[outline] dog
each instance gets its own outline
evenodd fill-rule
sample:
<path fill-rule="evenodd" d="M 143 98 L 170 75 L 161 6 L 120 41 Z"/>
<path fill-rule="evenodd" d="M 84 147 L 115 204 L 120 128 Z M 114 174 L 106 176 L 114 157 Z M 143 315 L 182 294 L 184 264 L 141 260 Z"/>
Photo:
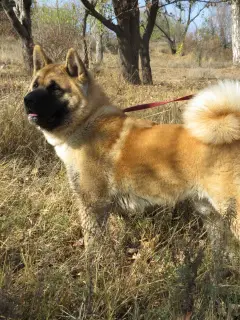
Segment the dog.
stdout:
<path fill-rule="evenodd" d="M 240 83 L 231 81 L 221 82 L 200 92 L 189 102 L 183 113 L 183 124 L 157 124 L 142 119 L 137 120 L 127 116 L 121 109 L 112 105 L 106 95 L 90 75 L 78 54 L 73 48 L 68 51 L 65 63 L 59 64 L 52 63 L 40 46 L 35 45 L 33 55 L 34 69 L 30 92 L 24 98 L 25 110 L 30 122 L 40 129 L 49 143 L 53 146 L 59 158 L 64 162 L 71 186 L 77 196 L 85 245 L 88 247 L 101 238 L 112 206 L 118 204 L 125 210 L 143 211 L 149 205 L 173 205 L 186 198 L 205 199 L 223 218 L 230 204 L 234 203 L 235 215 L 231 225 L 232 232 L 239 239 L 240 233 Z"/>

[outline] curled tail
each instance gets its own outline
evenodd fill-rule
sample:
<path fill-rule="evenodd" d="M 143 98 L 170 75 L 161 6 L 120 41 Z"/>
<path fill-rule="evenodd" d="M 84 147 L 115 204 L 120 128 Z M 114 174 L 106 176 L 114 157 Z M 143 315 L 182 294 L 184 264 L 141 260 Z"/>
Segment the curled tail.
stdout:
<path fill-rule="evenodd" d="M 200 140 L 205 143 L 218 144 L 230 143 L 236 140 L 240 140 L 240 82 L 234 81 L 223 81 L 200 92 L 190 101 L 183 114 L 185 128 L 190 131 L 191 134 Z"/>

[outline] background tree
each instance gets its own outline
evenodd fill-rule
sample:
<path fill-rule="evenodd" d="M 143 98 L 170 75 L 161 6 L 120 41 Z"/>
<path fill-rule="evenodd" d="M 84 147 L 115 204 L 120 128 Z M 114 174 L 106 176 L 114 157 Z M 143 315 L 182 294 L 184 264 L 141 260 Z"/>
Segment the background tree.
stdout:
<path fill-rule="evenodd" d="M 212 37 L 216 37 L 219 41 L 221 46 L 225 49 L 230 47 L 231 43 L 232 36 L 231 33 L 232 30 L 231 25 L 232 25 L 231 20 L 231 6 L 227 3 L 219 3 L 216 7 L 212 8 L 209 8 L 209 13 L 205 20 L 204 24 L 203 25 L 203 31 L 205 28 L 205 33 L 207 33 Z"/>
<path fill-rule="evenodd" d="M 177 50 L 177 44 L 179 41 L 179 35 L 181 34 L 182 30 L 181 30 L 183 26 L 170 15 L 169 14 L 166 8 L 162 8 L 162 10 L 158 12 L 158 15 L 155 24 L 156 27 L 160 32 L 162 36 L 167 42 L 170 48 L 172 54 L 176 54 Z"/>
<path fill-rule="evenodd" d="M 104 32 L 104 27 L 102 23 L 98 20 L 94 18 L 95 22 L 94 26 L 95 34 L 95 40 L 96 48 L 95 53 L 96 51 L 95 60 L 96 64 L 100 64 L 102 62 L 103 58 L 104 46 L 103 42 Z M 111 17 L 112 16 L 112 12 L 111 5 L 109 5 L 108 1 L 104 0 L 98 0 L 97 5 L 96 3 L 96 8 L 100 14 L 101 14 L 105 16 L 107 15 Z"/>
<path fill-rule="evenodd" d="M 6 14 L 5 13 L 3 8 L 1 4 L 1 0 L 0 1 L 0 22 L 1 20 L 0 27 L 0 35 L 3 36 L 12 36 L 16 35 L 12 26 L 12 25 L 9 20 Z"/>
<path fill-rule="evenodd" d="M 89 55 L 89 59 L 92 54 L 91 55 L 89 54 L 92 53 L 93 43 L 94 45 L 95 56 L 94 59 L 90 59 L 92 63 L 95 63 L 99 65 L 102 61 L 103 59 L 103 55 L 106 43 L 104 43 L 104 39 L 107 34 L 106 29 L 102 23 L 102 22 L 95 18 L 90 16 L 88 20 L 87 28 L 88 32 L 87 31 L 88 37 L 84 38 L 86 39 L 88 38 Z M 99 13 L 104 16 L 108 19 L 111 20 L 113 17 L 113 11 L 112 6 L 109 2 L 108 0 L 95 0 L 91 2 Z M 84 7 L 85 14 L 86 12 L 89 16 L 89 11 L 85 8 Z M 87 44 L 87 40 L 84 41 L 86 41 Z"/>
<path fill-rule="evenodd" d="M 83 61 L 86 67 L 89 68 L 89 58 L 87 42 L 86 37 L 87 24 L 87 20 L 89 15 L 89 11 L 86 9 L 85 8 L 84 12 L 82 28 L 83 47 L 84 53 L 84 57 Z"/>
<path fill-rule="evenodd" d="M 86 38 L 87 32 L 87 23 L 89 15 L 89 10 L 85 8 L 84 9 L 83 19 L 82 28 L 82 36 L 83 40 L 84 58 L 84 63 L 87 68 L 89 68 L 90 64 L 90 63 L 89 59 L 90 61 L 89 52 L 91 56 L 91 51 L 91 44 L 89 48 L 88 49 L 87 36 Z M 93 7 L 95 8 L 97 3 L 98 3 L 98 0 L 91 0 L 90 2 Z"/>
<path fill-rule="evenodd" d="M 227 3 L 220 3 L 216 8 L 216 12 L 215 21 L 218 33 L 219 33 L 220 40 L 222 45 L 225 49 L 229 47 L 230 46 L 232 37 L 231 32 L 232 23 L 231 16 L 231 6 Z"/>
<path fill-rule="evenodd" d="M 15 1 L 7 0 L 2 0 L 1 3 L 5 12 L 10 20 L 12 25 L 17 33 L 20 37 L 22 41 L 23 55 L 25 66 L 28 72 L 31 72 L 33 65 L 32 66 L 33 43 L 31 23 L 31 10 L 32 0 L 13 0 Z"/>
<path fill-rule="evenodd" d="M 89 11 L 89 13 L 105 25 L 109 29 L 113 31 L 116 35 L 118 40 L 119 50 L 119 55 L 122 72 L 125 79 L 134 84 L 139 84 L 140 82 L 138 61 L 139 55 L 139 47 L 140 43 L 139 30 L 139 11 L 138 4 L 136 0 L 122 0 L 124 1 L 113 0 L 112 2 L 117 22 L 117 24 L 113 24 L 112 20 L 107 19 L 95 9 L 93 5 L 87 0 L 81 0 L 83 4 Z"/>
<path fill-rule="evenodd" d="M 172 4 L 171 9 L 167 9 L 165 5 L 158 13 L 158 17 L 155 24 L 157 28 L 162 34 L 167 41 L 173 55 L 178 51 L 178 53 L 183 54 L 184 52 L 184 42 L 190 26 L 195 20 L 211 3 L 211 1 L 206 1 L 202 2 L 197 0 L 192 0 L 188 1 L 176 1 Z"/>
<path fill-rule="evenodd" d="M 146 1 L 146 6 L 147 22 L 142 35 L 140 38 L 140 54 L 142 69 L 142 76 L 143 84 L 151 84 L 153 83 L 152 78 L 152 74 L 150 62 L 149 42 L 154 28 L 158 10 L 159 8 L 159 1 L 157 0 L 153 0 L 151 1 Z"/>
<path fill-rule="evenodd" d="M 45 49 L 49 57 L 54 61 L 64 61 L 67 50 L 71 47 L 73 47 L 79 51 L 83 49 L 82 29 L 83 21 L 83 12 L 82 7 L 78 6 L 73 2 L 70 2 L 59 5 L 58 0 L 54 2 L 52 1 L 50 6 L 46 4 L 42 4 L 34 7 L 32 11 L 32 29 L 35 42 L 41 44 Z"/>
<path fill-rule="evenodd" d="M 232 10 L 232 44 L 233 60 L 233 64 L 239 66 L 240 64 L 240 0 L 232 0 L 231 4 Z"/>
<path fill-rule="evenodd" d="M 141 46 L 141 58 L 143 65 L 143 83 L 152 83 L 152 78 L 151 74 L 149 50 L 149 42 L 155 21 L 158 4 L 158 0 L 151 0 L 153 1 L 146 0 L 147 11 L 149 12 L 147 25 L 141 40 L 140 35 L 140 15 L 138 1 L 134 0 L 124 0 L 120 1 L 116 0 L 112 0 L 112 3 L 117 24 L 113 24 L 113 19 L 108 19 L 98 11 L 95 8 L 88 0 L 81 0 L 84 6 L 88 9 L 90 14 L 100 21 L 103 25 L 115 33 L 117 37 L 120 62 L 123 77 L 133 84 L 140 84 L 139 67 L 139 62 L 140 44 Z"/>

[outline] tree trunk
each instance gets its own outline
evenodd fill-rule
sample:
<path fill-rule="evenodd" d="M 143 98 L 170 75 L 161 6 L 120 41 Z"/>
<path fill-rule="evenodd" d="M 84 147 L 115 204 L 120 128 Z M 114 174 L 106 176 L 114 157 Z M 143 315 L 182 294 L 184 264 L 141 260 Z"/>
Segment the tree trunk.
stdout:
<path fill-rule="evenodd" d="M 90 69 L 92 67 L 94 62 L 93 55 L 93 49 L 92 51 L 93 44 L 93 40 L 92 31 L 93 30 L 89 29 L 89 36 L 87 45 L 88 55 L 88 60 L 89 58 L 88 63 Z"/>
<path fill-rule="evenodd" d="M 15 0 L 14 2 L 6 0 L 3 0 L 2 3 L 5 12 L 22 41 L 23 54 L 23 58 L 26 70 L 31 74 L 33 67 L 33 41 L 31 27 L 31 19 L 30 12 L 32 1 L 30 0 Z"/>
<path fill-rule="evenodd" d="M 97 64 L 101 64 L 101 63 L 103 59 L 103 34 L 99 29 L 96 34 L 96 62 Z"/>
<path fill-rule="evenodd" d="M 83 21 L 82 32 L 83 43 L 84 57 L 83 61 L 87 69 L 88 67 L 89 69 L 89 60 L 88 47 L 86 38 L 86 34 L 87 20 L 89 14 L 87 10 L 85 9 Z"/>
<path fill-rule="evenodd" d="M 177 51 L 176 48 L 177 47 L 172 47 L 171 45 L 171 54 L 174 55 L 175 55 Z"/>
<path fill-rule="evenodd" d="M 143 84 L 153 84 L 151 67 L 150 63 L 149 42 L 153 31 L 156 20 L 158 10 L 159 6 L 158 0 L 152 0 L 152 2 L 146 2 L 147 6 L 147 13 L 148 17 L 146 26 L 144 32 L 140 41 L 140 54 L 142 69 L 142 76 Z"/>
<path fill-rule="evenodd" d="M 139 12 L 138 1 L 134 0 L 112 0 L 115 16 L 118 23 L 117 25 L 113 23 L 111 19 L 107 19 L 100 13 L 96 10 L 94 6 L 90 1 L 86 0 L 80 0 L 89 11 L 89 13 L 97 19 L 102 23 L 109 29 L 115 33 L 117 37 L 119 46 L 119 55 L 122 74 L 125 79 L 131 83 L 136 84 L 140 84 L 139 69 L 139 51 L 140 43 L 139 20 Z"/>
<path fill-rule="evenodd" d="M 150 42 L 143 39 L 141 40 L 140 49 L 140 54 L 142 69 L 142 76 L 143 84 L 153 84 L 151 67 L 150 64 L 149 44 L 149 43 Z"/>
<path fill-rule="evenodd" d="M 176 54 L 177 51 L 176 44 L 175 40 L 168 40 L 169 45 L 171 50 L 172 55 Z"/>
<path fill-rule="evenodd" d="M 139 13 L 138 2 L 135 0 L 124 0 L 120 1 L 116 0 L 113 0 L 114 9 L 117 20 L 121 31 L 117 35 L 118 42 L 119 48 L 119 56 L 122 73 L 123 77 L 129 82 L 135 84 L 141 84 L 139 73 L 139 53 L 140 43 L 139 20 Z"/>
<path fill-rule="evenodd" d="M 240 0 L 232 0 L 232 44 L 233 60 L 233 64 L 239 66 L 240 64 Z"/>
<path fill-rule="evenodd" d="M 28 73 L 31 74 L 33 69 L 33 53 L 34 43 L 32 37 L 28 38 L 30 39 L 22 39 L 22 47 L 23 59 L 25 67 Z"/>
<path fill-rule="evenodd" d="M 121 37 L 118 37 L 118 42 L 119 48 L 118 50 L 121 69 L 122 74 L 124 78 L 125 79 L 129 82 L 135 84 L 140 84 L 138 55 L 139 51 L 138 47 L 133 48 L 133 45 L 131 44 L 131 40 L 126 38 L 125 36 Z"/>

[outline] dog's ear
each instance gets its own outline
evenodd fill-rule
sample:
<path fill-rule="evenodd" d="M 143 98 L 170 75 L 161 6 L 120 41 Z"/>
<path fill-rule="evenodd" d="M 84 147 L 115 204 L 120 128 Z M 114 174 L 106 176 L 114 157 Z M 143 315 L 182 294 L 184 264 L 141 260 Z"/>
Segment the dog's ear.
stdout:
<path fill-rule="evenodd" d="M 81 82 L 83 82 L 87 81 L 88 77 L 88 73 L 86 68 L 83 62 L 75 49 L 71 48 L 68 52 L 66 58 L 66 69 L 68 73 L 71 77 L 78 77 Z"/>
<path fill-rule="evenodd" d="M 45 66 L 53 62 L 49 59 L 43 50 L 39 45 L 35 45 L 34 47 L 33 54 L 33 72 L 35 75 L 37 71 L 41 69 Z"/>

